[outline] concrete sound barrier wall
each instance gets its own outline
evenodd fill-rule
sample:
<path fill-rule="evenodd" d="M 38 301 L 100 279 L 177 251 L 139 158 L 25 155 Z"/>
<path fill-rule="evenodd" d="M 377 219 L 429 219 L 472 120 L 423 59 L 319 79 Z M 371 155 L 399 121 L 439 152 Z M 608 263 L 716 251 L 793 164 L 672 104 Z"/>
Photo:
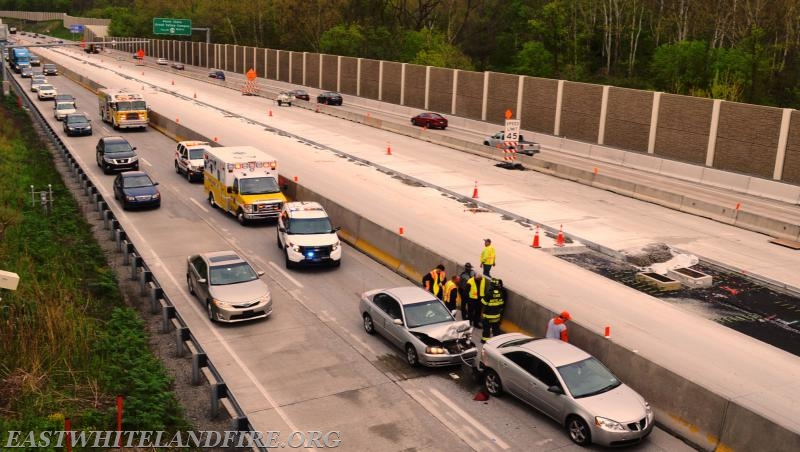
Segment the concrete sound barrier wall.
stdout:
<path fill-rule="evenodd" d="M 574 322 L 570 333 L 574 342 L 598 358 L 648 400 L 655 409 L 659 425 L 707 451 L 798 450 L 800 434 L 791 431 L 706 387 L 701 386 Z M 334 225 L 341 227 L 340 238 L 418 285 L 423 274 L 441 262 L 450 271 L 461 272 L 460 263 L 411 241 L 397 231 L 390 230 L 334 201 L 301 185 L 286 175 L 281 175 L 281 184 L 285 184 L 285 193 L 293 199 L 320 202 L 328 212 Z M 543 327 L 554 313 L 508 286 L 509 298 L 502 326 L 504 331 L 525 331 L 535 335 L 543 335 Z M 168 134 L 180 133 L 207 141 L 207 137 L 189 131 L 160 115 L 153 115 L 154 125 Z"/>

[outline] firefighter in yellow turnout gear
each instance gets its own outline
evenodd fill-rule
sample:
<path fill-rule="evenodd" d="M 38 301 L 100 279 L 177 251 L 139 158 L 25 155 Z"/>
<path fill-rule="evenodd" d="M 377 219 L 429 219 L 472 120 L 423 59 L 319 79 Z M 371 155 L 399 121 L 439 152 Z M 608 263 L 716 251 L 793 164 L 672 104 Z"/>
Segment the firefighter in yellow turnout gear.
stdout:
<path fill-rule="evenodd" d="M 503 286 L 502 280 L 494 277 L 491 281 L 491 290 L 487 297 L 482 298 L 482 308 L 481 317 L 483 325 L 482 340 L 483 344 L 490 338 L 500 334 L 500 324 L 506 299 L 506 292 Z"/>

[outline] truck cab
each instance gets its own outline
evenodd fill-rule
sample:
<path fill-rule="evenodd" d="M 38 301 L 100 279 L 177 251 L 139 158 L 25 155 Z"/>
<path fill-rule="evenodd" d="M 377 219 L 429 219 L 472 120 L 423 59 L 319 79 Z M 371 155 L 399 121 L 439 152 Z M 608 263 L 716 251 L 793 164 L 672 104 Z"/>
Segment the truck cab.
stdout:
<path fill-rule="evenodd" d="M 285 204 L 278 219 L 277 236 L 278 247 L 284 251 L 286 268 L 291 268 L 297 265 L 330 265 L 338 267 L 341 263 L 342 251 L 341 243 L 337 234 L 339 227 L 333 227 L 325 210 L 318 202 L 290 202 Z"/>

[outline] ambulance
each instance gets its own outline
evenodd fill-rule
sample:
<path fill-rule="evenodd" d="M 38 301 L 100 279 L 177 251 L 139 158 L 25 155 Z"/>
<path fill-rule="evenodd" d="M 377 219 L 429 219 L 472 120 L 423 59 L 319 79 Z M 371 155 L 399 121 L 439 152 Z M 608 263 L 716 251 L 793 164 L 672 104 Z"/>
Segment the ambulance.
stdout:
<path fill-rule="evenodd" d="M 225 147 L 207 148 L 204 153 L 204 192 L 212 208 L 218 208 L 235 216 L 243 226 L 251 221 L 277 219 L 286 200 L 280 189 L 278 181 L 277 159 L 251 146 Z"/>

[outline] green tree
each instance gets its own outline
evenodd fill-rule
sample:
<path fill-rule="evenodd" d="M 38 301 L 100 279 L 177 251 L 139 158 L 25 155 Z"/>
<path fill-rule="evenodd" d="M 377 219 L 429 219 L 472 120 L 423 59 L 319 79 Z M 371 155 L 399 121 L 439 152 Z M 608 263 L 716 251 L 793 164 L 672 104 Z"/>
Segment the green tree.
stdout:
<path fill-rule="evenodd" d="M 650 64 L 650 72 L 656 89 L 679 94 L 688 94 L 691 90 L 699 88 L 704 89 L 708 86 L 708 47 L 705 41 L 684 41 L 674 44 L 663 44 L 656 49 Z"/>
<path fill-rule="evenodd" d="M 365 37 L 362 31 L 362 27 L 358 25 L 338 25 L 329 29 L 322 34 L 320 41 L 320 52 L 346 56 L 363 57 L 363 51 L 365 47 Z"/>
<path fill-rule="evenodd" d="M 555 73 L 553 65 L 554 58 L 542 42 L 536 41 L 529 41 L 524 44 L 522 49 L 516 54 L 515 59 L 516 64 L 514 67 L 515 72 L 520 74 L 541 77 L 552 77 Z"/>

